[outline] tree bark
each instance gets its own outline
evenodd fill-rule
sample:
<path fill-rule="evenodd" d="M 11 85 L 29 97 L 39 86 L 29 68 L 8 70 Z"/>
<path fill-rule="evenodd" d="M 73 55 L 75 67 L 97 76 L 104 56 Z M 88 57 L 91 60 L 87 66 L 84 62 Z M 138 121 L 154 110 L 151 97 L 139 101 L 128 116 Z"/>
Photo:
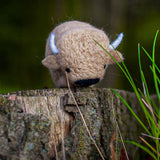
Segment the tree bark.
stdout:
<path fill-rule="evenodd" d="M 101 159 L 101 158 L 96 148 L 90 138 L 82 121 L 82 119 L 72 98 L 68 90 L 66 89 L 51 89 L 49 90 L 39 90 L 21 91 L 4 95 L 0 95 L 0 159 L 5 160 L 14 160 L 18 159 L 22 160 L 33 159 L 55 159 L 64 160 L 81 159 L 85 160 L 92 159 Z M 87 89 L 78 89 L 73 93 L 83 115 L 91 134 L 103 155 L 105 159 L 120 159 L 124 151 L 121 140 L 119 136 L 119 128 L 124 140 L 138 140 L 137 137 L 142 131 L 135 119 L 120 99 L 109 89 L 85 88 Z M 143 118 L 141 109 L 134 93 L 122 91 L 118 91 L 123 98 L 134 108 L 135 112 Z M 128 151 L 129 156 L 138 158 L 139 155 L 135 146 L 129 144 L 125 144 Z"/>

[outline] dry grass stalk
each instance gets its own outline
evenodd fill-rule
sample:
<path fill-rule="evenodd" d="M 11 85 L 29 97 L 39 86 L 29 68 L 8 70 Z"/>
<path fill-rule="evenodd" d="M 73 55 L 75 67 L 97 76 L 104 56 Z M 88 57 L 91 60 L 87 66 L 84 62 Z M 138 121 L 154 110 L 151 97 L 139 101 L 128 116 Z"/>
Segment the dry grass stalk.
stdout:
<path fill-rule="evenodd" d="M 82 113 L 77 103 L 77 101 L 76 101 L 72 91 L 71 90 L 69 82 L 67 72 L 66 74 L 66 78 L 69 91 L 73 99 L 73 101 L 74 101 L 77 108 L 79 112 L 82 119 L 84 125 L 88 133 L 90 138 L 91 138 L 91 140 L 95 146 L 100 155 L 102 159 L 102 160 L 106 160 L 105 159 L 102 154 L 100 150 L 92 136 L 90 132 L 88 127 L 87 126 L 86 122 Z"/>

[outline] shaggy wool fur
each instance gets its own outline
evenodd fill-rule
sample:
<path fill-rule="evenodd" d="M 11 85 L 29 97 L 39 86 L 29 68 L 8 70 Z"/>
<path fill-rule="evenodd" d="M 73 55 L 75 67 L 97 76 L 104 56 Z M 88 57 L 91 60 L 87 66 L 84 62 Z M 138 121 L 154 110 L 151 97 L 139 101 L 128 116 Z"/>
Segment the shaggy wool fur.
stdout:
<path fill-rule="evenodd" d="M 99 29 L 98 29 L 87 23 L 76 21 L 70 21 L 61 24 L 54 29 L 51 33 L 55 33 L 55 43 L 57 48 L 59 52 L 58 54 L 54 54 L 51 50 L 50 43 L 49 44 L 51 34 L 50 34 L 46 44 L 45 59 L 42 61 L 43 65 L 47 67 L 50 71 L 52 78 L 54 82 L 57 87 L 67 87 L 66 81 L 66 77 L 65 72 L 67 71 L 69 81 L 71 86 L 74 86 L 76 81 L 79 80 L 98 79 L 96 78 L 102 79 L 106 69 L 109 64 L 114 63 L 113 59 L 93 40 L 95 40 L 104 47 L 107 51 L 111 53 L 114 58 L 119 62 L 120 62 L 123 57 L 122 57 L 121 53 L 109 49 L 109 39 L 105 32 Z M 118 57 L 117 53 L 119 54 Z"/>

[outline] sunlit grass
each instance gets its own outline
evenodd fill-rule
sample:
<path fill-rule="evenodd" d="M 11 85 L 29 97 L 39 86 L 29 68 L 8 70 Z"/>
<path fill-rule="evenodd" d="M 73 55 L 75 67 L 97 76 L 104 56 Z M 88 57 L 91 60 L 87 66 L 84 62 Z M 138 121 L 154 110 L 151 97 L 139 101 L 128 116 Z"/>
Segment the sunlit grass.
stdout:
<path fill-rule="evenodd" d="M 147 121 L 147 124 L 143 122 L 142 121 L 136 114 L 129 104 L 127 103 L 123 97 L 119 95 L 119 93 L 113 89 L 112 90 L 124 103 L 128 108 L 139 123 L 144 130 L 145 133 L 142 133 L 139 137 L 141 141 L 142 141 L 144 145 L 141 144 L 133 141 L 127 141 L 125 142 L 131 143 L 137 146 L 146 152 L 156 160 L 160 160 L 160 106 L 159 108 L 160 101 L 160 92 L 159 88 L 160 82 L 160 76 L 159 78 L 160 72 L 160 68 L 156 65 L 155 58 L 155 50 L 156 42 L 159 31 L 159 29 L 156 33 L 153 44 L 152 53 L 152 57 L 142 46 L 141 48 L 139 43 L 138 46 L 138 57 L 139 67 L 141 79 L 142 87 L 143 89 L 141 90 L 137 87 L 125 64 L 122 60 L 122 62 L 120 65 L 113 56 L 102 46 L 98 43 L 98 45 L 104 49 L 111 57 L 116 63 L 124 74 L 133 89 L 142 108 L 142 114 L 144 114 Z M 141 61 L 141 49 L 149 59 L 153 65 L 149 66 L 153 76 L 152 78 L 154 83 L 155 88 L 155 92 L 157 96 L 159 103 L 159 104 L 156 104 L 153 100 L 149 92 L 149 88 L 147 82 L 147 81 L 143 72 Z M 148 143 L 146 139 L 150 138 L 152 143 L 153 143 L 152 146 L 149 142 Z"/>

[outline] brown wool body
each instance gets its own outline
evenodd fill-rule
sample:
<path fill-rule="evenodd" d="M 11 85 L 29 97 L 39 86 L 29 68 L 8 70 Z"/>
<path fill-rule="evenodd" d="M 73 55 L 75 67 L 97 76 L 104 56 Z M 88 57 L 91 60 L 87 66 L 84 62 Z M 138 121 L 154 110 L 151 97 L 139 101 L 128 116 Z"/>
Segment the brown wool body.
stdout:
<path fill-rule="evenodd" d="M 48 68 L 51 74 L 53 80 L 56 87 L 67 87 L 66 76 L 65 72 L 68 71 L 68 76 L 69 82 L 72 87 L 75 86 L 77 81 L 83 81 L 83 83 L 87 82 L 86 87 L 95 83 L 99 81 L 95 81 L 90 84 L 88 81 L 99 79 L 100 80 L 103 78 L 105 71 L 108 65 L 114 62 L 110 56 L 94 41 L 96 41 L 104 47 L 107 51 L 111 53 L 114 58 L 119 62 L 123 59 L 121 53 L 110 49 L 109 46 L 109 39 L 105 32 L 87 23 L 76 21 L 70 21 L 61 24 L 54 29 L 49 36 L 47 41 L 44 61 L 43 59 L 42 64 Z M 50 37 L 53 32 L 55 36 L 55 44 L 59 52 L 58 54 L 54 54 L 51 49 L 50 42 Z M 119 54 L 118 57 L 117 53 Z"/>

